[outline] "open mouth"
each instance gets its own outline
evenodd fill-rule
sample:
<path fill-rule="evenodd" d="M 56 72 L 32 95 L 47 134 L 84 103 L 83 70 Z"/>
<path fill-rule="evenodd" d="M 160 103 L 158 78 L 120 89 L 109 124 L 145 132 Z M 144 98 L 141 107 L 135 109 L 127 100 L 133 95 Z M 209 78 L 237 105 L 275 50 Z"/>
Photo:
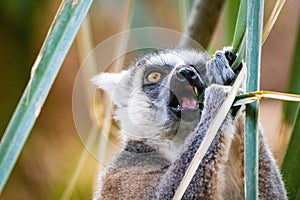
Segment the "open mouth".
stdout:
<path fill-rule="evenodd" d="M 169 109 L 179 118 L 181 118 L 187 121 L 190 121 L 194 119 L 198 116 L 199 116 L 202 109 L 202 99 L 203 91 L 202 87 L 201 89 L 195 86 L 188 85 L 182 87 L 176 88 L 176 90 L 170 93 Z"/>
<path fill-rule="evenodd" d="M 197 70 L 192 66 L 181 66 L 172 76 L 170 83 L 170 97 L 168 106 L 170 111 L 177 117 L 186 121 L 191 121 L 199 119 L 203 106 L 203 100 L 205 87 L 205 83 L 203 82 L 201 77 Z"/>
<path fill-rule="evenodd" d="M 169 106 L 170 108 L 175 109 L 181 110 L 185 109 L 189 109 L 194 110 L 198 108 L 197 105 L 197 96 L 199 95 L 197 87 L 193 86 L 186 86 L 185 88 L 181 88 L 181 92 L 180 90 L 178 90 L 175 95 L 174 92 L 171 92 Z"/>

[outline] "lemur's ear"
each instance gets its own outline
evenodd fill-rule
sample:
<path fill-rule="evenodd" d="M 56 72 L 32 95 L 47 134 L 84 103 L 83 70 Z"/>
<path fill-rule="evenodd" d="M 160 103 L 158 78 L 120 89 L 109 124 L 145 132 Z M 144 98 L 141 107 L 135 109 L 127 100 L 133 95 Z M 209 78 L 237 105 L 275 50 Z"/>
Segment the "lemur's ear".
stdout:
<path fill-rule="evenodd" d="M 104 90 L 110 94 L 112 94 L 112 93 L 117 86 L 117 85 L 119 82 L 128 72 L 127 70 L 123 70 L 122 72 L 118 73 L 101 73 L 95 76 L 91 79 L 91 82 L 98 88 L 100 88 Z"/>

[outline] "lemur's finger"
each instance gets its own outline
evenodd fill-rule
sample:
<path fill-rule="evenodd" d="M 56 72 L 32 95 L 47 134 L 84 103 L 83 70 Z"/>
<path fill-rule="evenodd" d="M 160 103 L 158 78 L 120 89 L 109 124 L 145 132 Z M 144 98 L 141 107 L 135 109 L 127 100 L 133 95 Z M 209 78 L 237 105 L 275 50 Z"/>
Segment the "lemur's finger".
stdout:
<path fill-rule="evenodd" d="M 231 85 L 235 78 L 235 74 L 231 68 L 227 59 L 225 55 L 225 51 L 223 50 L 219 51 L 216 51 L 213 58 L 206 63 L 206 70 L 207 76 L 209 80 L 209 84 L 216 84 L 227 85 Z"/>

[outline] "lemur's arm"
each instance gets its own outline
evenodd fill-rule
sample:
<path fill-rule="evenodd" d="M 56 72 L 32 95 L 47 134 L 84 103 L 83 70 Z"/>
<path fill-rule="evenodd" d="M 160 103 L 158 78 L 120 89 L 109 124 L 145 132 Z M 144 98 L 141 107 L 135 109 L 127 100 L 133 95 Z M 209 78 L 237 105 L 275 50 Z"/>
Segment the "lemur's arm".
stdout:
<path fill-rule="evenodd" d="M 212 85 L 206 90 L 205 95 L 204 107 L 201 120 L 191 138 L 188 138 L 187 144 L 179 159 L 178 159 L 170 166 L 158 187 L 157 196 L 158 199 L 172 199 L 172 198 L 184 175 L 186 170 L 200 145 L 214 117 L 218 111 L 221 104 L 225 98 L 229 88 L 224 86 Z M 218 174 L 222 172 L 224 162 L 227 160 L 228 148 L 230 141 L 233 136 L 233 125 L 232 118 L 229 113 L 228 115 L 222 124 L 208 151 L 202 161 L 187 190 L 184 195 L 184 199 L 212 199 L 217 193 L 218 188 L 222 183 Z"/>
<path fill-rule="evenodd" d="M 219 85 L 213 84 L 206 89 L 205 92 L 204 106 L 199 124 L 191 135 L 187 140 L 180 157 L 171 165 L 158 186 L 156 194 L 156 198 L 161 199 L 172 199 L 172 198 L 184 175 L 190 163 L 201 143 L 210 125 L 230 90 L 230 86 Z M 217 134 L 212 143 L 208 151 L 204 157 L 191 182 L 184 195 L 183 199 L 212 199 L 217 197 L 220 192 L 223 182 L 221 175 L 224 168 L 224 164 L 227 159 L 229 147 L 234 133 L 233 118 L 231 114 L 229 113 L 219 129 Z M 217 51 L 214 58 L 207 63 L 207 73 L 210 78 L 210 83 L 226 84 L 234 79 L 235 74 L 230 68 L 224 53 Z"/>

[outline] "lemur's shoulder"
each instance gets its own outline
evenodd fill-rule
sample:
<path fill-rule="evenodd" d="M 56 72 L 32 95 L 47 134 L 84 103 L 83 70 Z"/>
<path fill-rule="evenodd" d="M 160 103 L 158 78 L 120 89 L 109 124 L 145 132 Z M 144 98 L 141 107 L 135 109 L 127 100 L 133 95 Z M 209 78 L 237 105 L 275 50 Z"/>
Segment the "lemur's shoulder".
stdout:
<path fill-rule="evenodd" d="M 128 141 L 127 140 L 126 145 L 120 153 L 114 158 L 110 167 L 111 168 L 121 171 L 131 172 L 135 173 L 137 171 L 143 170 L 143 172 L 152 171 L 156 171 L 169 166 L 171 163 L 159 153 L 156 149 L 145 143 L 140 141 Z"/>
<path fill-rule="evenodd" d="M 153 148 L 141 142 L 135 141 L 128 141 L 124 149 L 118 154 L 116 156 L 108 166 L 107 170 L 100 174 L 101 183 L 98 184 L 96 190 L 94 198 L 95 199 L 146 199 L 154 195 L 157 184 L 171 163 L 164 158 Z"/>

